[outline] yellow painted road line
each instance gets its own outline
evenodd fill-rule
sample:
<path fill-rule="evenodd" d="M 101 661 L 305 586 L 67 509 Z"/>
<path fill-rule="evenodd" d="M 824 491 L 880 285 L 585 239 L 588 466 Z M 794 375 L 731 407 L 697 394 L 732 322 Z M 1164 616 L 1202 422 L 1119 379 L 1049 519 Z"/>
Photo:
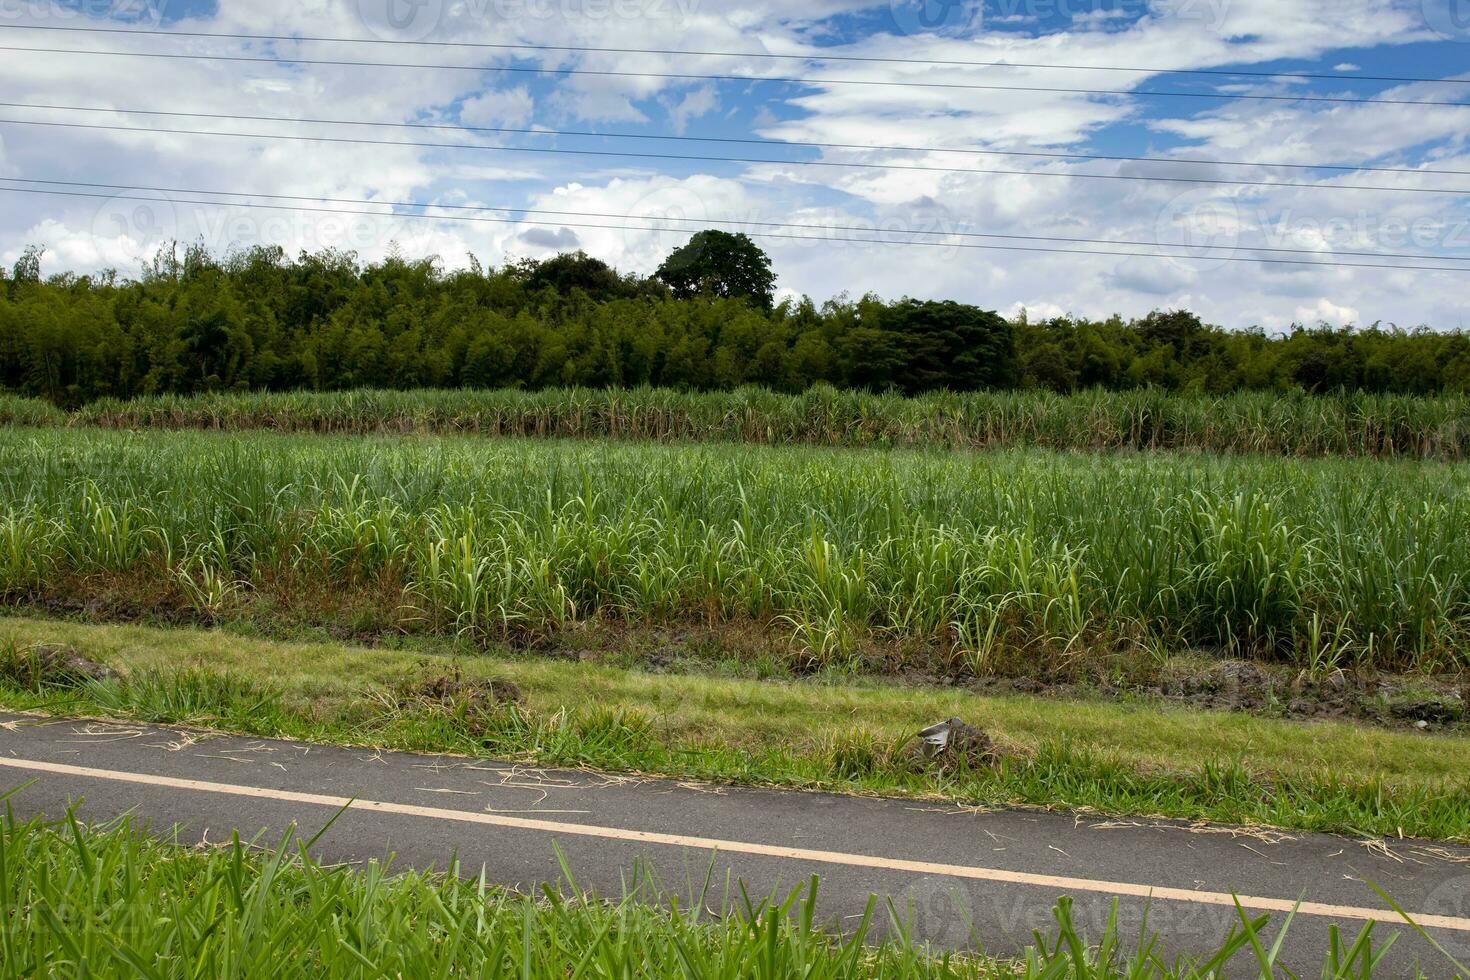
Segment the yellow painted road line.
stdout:
<path fill-rule="evenodd" d="M 108 770 L 0 756 L 0 766 L 27 771 L 148 786 L 472 824 L 518 830 L 784 859 L 788 860 L 985 881 L 1042 888 L 1063 892 L 1085 892 L 1201 905 L 1233 907 L 1237 901 L 1246 910 L 1271 912 L 1288 912 L 1346 920 L 1395 921 L 1398 916 L 1390 910 L 1307 902 L 1187 889 L 1006 870 L 636 830 L 332 796 L 259 787 Z M 1470 933 L 1470 918 L 1426 914 L 1414 916 L 1420 926 Z"/>

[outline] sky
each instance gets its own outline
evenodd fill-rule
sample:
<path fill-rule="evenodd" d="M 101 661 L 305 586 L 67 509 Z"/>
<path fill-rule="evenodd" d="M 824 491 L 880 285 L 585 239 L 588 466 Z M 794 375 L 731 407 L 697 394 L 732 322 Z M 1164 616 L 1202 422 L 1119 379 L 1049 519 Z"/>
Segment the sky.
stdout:
<path fill-rule="evenodd" d="M 1153 309 L 1186 308 L 1228 328 L 1282 331 L 1296 322 L 1470 329 L 1470 0 L 752 0 L 0 0 L 0 262 L 10 266 L 28 244 L 45 247 L 44 272 L 114 270 L 132 277 L 165 242 L 202 242 L 216 253 L 258 245 L 355 251 L 362 259 L 437 257 L 447 270 L 583 249 L 623 270 L 647 273 L 702 226 L 750 233 L 771 255 L 782 295 L 950 298 L 1011 314 L 1137 317 Z M 1379 265 L 1438 265 L 1452 271 L 1386 268 Z"/>

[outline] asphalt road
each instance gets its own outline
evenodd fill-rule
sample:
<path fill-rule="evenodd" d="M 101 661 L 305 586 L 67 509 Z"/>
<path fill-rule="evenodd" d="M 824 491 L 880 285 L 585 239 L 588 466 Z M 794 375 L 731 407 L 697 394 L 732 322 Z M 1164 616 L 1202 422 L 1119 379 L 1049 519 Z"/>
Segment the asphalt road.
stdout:
<path fill-rule="evenodd" d="M 277 839 L 292 827 L 308 838 L 352 800 L 315 849 L 322 861 L 354 862 L 391 856 L 399 866 L 444 867 L 456 854 L 466 870 L 524 890 L 561 877 L 558 847 L 582 886 L 617 896 L 635 867 L 684 901 L 700 888 L 713 862 L 714 886 L 705 903 L 717 909 L 738 880 L 756 895 L 784 891 L 819 873 L 823 919 L 837 928 L 861 914 L 870 894 L 893 898 L 920 938 L 945 947 L 1012 955 L 1031 943 L 1033 929 L 1050 931 L 1056 897 L 1073 896 L 1077 920 L 1096 938 L 1116 897 L 1125 935 L 1135 935 L 1143 913 L 1172 952 L 1198 952 L 1216 946 L 1237 917 L 1232 896 L 1278 923 L 1298 900 L 1304 901 L 1287 939 L 1290 964 L 1316 973 L 1333 923 L 1350 938 L 1371 919 L 1380 938 L 1400 931 L 1385 975 L 1405 975 L 1418 962 L 1429 976 L 1451 975 L 1449 964 L 1409 930 L 1364 882 L 1376 881 L 1462 961 L 1470 960 L 1470 850 L 1400 840 L 1371 846 L 1347 839 L 1148 820 L 1103 820 L 1024 810 L 987 811 L 909 801 L 701 785 L 600 774 L 540 770 L 505 762 L 356 750 L 225 736 L 163 727 L 38 719 L 0 713 L 0 790 L 32 782 L 11 801 L 18 813 L 58 816 L 75 803 L 82 819 L 101 820 L 132 812 L 158 830 L 180 826 L 185 839 L 218 841 L 232 833 Z"/>

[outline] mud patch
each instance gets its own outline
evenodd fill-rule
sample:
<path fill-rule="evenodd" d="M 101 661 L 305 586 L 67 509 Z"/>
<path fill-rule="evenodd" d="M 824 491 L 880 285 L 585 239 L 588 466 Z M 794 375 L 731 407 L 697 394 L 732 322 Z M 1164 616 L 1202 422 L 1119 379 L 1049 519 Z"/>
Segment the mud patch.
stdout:
<path fill-rule="evenodd" d="M 1199 672 L 1165 679 L 1157 686 L 1163 696 L 1181 699 L 1215 710 L 1259 711 L 1278 702 L 1284 685 L 1279 679 L 1258 663 L 1231 660 L 1213 665 Z"/>
<path fill-rule="evenodd" d="M 398 704 L 401 709 L 441 716 L 475 737 L 481 737 L 499 729 L 506 720 L 513 720 L 513 713 L 521 710 L 525 700 L 520 688 L 509 680 L 466 677 L 458 668 L 446 673 L 421 673 L 400 685 Z"/>
<path fill-rule="evenodd" d="M 85 656 L 73 647 L 61 644 L 43 644 L 26 648 L 10 648 L 0 652 L 0 675 L 5 681 L 23 689 L 38 690 L 53 688 L 68 689 L 82 687 L 88 684 L 116 679 L 119 675 L 109 667 Z"/>
<path fill-rule="evenodd" d="M 432 677 L 407 689 L 404 694 L 405 700 L 442 706 L 463 706 L 478 711 L 496 711 L 505 707 L 524 704 L 524 695 L 519 687 L 509 680 L 468 678 L 456 673 L 451 675 Z"/>
<path fill-rule="evenodd" d="M 1341 718 L 1389 727 L 1455 729 L 1470 724 L 1470 686 L 1452 677 L 1362 674 L 1337 669 L 1316 680 L 1290 668 L 1239 660 L 1206 661 L 1192 660 L 1165 667 L 1156 679 L 1131 679 L 1120 684 L 1100 675 L 1089 682 L 1049 682 L 1030 677 L 995 676 L 960 680 L 959 684 L 981 693 L 1026 695 L 1055 698 L 1145 698 L 1207 710 L 1237 712 L 1302 720 Z M 917 683 L 954 686 L 957 681 L 924 675 L 907 675 L 905 679 Z"/>

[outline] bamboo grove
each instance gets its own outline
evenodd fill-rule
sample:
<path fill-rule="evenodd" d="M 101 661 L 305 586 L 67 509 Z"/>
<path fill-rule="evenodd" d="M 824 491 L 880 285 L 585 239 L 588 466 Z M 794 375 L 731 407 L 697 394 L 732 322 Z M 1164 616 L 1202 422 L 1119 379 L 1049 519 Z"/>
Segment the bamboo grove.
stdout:
<path fill-rule="evenodd" d="M 476 264 L 448 273 L 436 259 L 361 262 L 351 254 L 324 252 L 288 258 L 277 248 L 258 247 L 217 257 L 198 246 L 161 252 L 138 276 L 42 274 L 42 253 L 31 249 L 0 281 L 0 388 L 72 408 L 100 398 L 211 392 L 448 388 L 666 387 L 690 391 L 725 391 L 749 384 L 793 394 L 822 383 L 843 389 L 904 392 L 1034 389 L 1052 391 L 1156 389 L 1222 395 L 1237 391 L 1432 394 L 1470 391 L 1470 337 L 1461 332 L 1300 325 L 1278 337 L 1244 323 L 1215 328 L 1187 311 L 1157 311 L 1134 320 L 1059 317 L 1034 322 L 952 302 L 838 297 L 819 305 L 806 298 L 732 295 L 723 282 L 693 293 L 686 282 L 624 275 L 581 253 L 485 269 Z"/>

